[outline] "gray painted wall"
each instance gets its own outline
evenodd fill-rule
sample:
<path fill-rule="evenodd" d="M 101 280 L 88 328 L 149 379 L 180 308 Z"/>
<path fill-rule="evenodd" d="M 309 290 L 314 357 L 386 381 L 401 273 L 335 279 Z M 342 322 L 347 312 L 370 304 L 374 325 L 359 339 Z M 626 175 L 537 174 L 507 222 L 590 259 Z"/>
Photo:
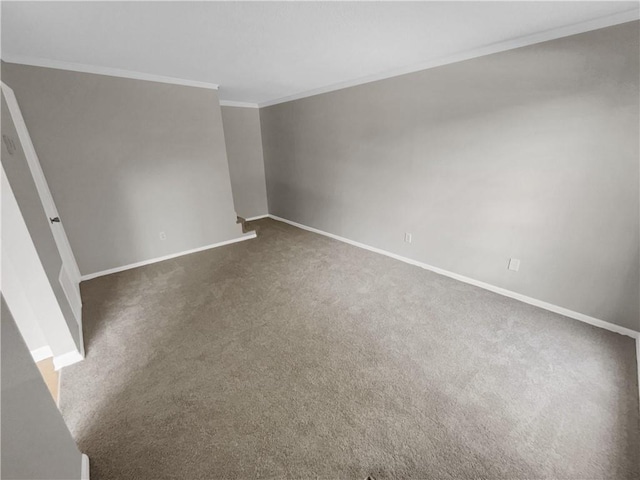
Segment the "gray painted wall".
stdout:
<path fill-rule="evenodd" d="M 267 198 L 259 112 L 257 108 L 248 108 L 223 106 L 221 108 L 233 196 L 237 214 L 244 218 L 249 218 L 268 214 Z"/>
<path fill-rule="evenodd" d="M 640 331 L 639 292 L 639 22 L 634 22 L 260 109 L 270 213 L 613 323 Z M 522 260 L 519 273 L 506 269 L 510 256 Z M 404 232 L 413 233 L 413 243 L 404 243 Z"/>
<path fill-rule="evenodd" d="M 1 302 L 1 456 L 0 477 L 4 479 L 28 479 L 65 480 L 80 479 L 81 469 L 81 455 L 32 358 L 2 297 Z"/>
<path fill-rule="evenodd" d="M 1 127 L 2 135 L 11 139 L 16 148 L 12 155 L 8 151 L 4 141 L 1 146 L 1 160 L 7 176 L 8 181 L 39 257 L 45 271 L 72 337 L 78 351 L 81 351 L 79 325 L 75 318 L 68 300 L 62 288 L 59 278 L 62 265 L 62 260 L 53 236 L 50 226 L 18 136 L 16 129 L 3 96 L 1 102 Z M 49 338 L 52 348 L 68 344 L 69 349 L 59 353 L 67 353 L 74 347 L 64 338 L 68 339 L 66 333 L 59 338 Z"/>
<path fill-rule="evenodd" d="M 2 79 L 14 90 L 82 274 L 92 273 L 240 237 L 242 228 L 236 224 L 218 96 L 215 90 L 2 63 Z M 165 232 L 166 240 L 160 240 L 160 232 Z"/>

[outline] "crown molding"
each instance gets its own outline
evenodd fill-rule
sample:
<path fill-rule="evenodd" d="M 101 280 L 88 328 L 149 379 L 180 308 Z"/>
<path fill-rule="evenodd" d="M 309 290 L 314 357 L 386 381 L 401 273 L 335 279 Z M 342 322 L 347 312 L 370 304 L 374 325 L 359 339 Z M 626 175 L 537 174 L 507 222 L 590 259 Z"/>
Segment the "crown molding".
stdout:
<path fill-rule="evenodd" d="M 120 69 L 75 63 L 26 56 L 5 54 L 1 57 L 4 62 L 24 65 L 41 67 L 86 73 L 116 77 L 172 84 L 201 88 L 218 90 L 219 85 L 211 83 L 145 73 Z"/>
<path fill-rule="evenodd" d="M 485 46 L 422 63 L 391 70 L 385 72 L 322 87 L 275 99 L 264 101 L 257 105 L 261 108 L 360 85 L 424 70 L 518 48 L 561 38 L 603 28 L 633 21 L 640 19 L 640 9 L 636 9 L 596 19 L 565 26 Z"/>
<path fill-rule="evenodd" d="M 640 8 L 629 11 L 557 28 L 485 46 L 422 63 L 396 69 L 343 82 L 337 83 L 258 103 L 235 101 L 220 101 L 221 106 L 249 108 L 261 108 L 373 82 L 475 58 L 591 31 L 633 21 L 640 20 Z M 220 85 L 211 83 L 144 73 L 126 70 L 17 55 L 3 55 L 2 61 L 10 63 L 35 66 L 87 73 L 150 81 L 217 90 Z"/>
<path fill-rule="evenodd" d="M 259 108 L 259 105 L 256 103 L 242 102 L 236 101 L 220 100 L 220 106 L 230 107 L 245 108 Z"/>

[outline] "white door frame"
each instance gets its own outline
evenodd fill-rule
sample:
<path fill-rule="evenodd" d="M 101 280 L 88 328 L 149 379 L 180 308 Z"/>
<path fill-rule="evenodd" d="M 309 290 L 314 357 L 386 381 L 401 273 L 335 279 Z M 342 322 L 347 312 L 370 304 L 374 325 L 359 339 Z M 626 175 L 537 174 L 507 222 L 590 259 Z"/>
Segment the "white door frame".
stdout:
<path fill-rule="evenodd" d="M 56 206 L 47 183 L 29 133 L 20 110 L 13 90 L 3 82 L 0 82 L 0 87 L 3 93 L 13 120 L 29 166 L 46 214 L 52 218 L 58 216 Z M 55 240 L 65 265 L 69 271 L 72 280 L 79 284 L 81 275 L 66 234 L 63 228 L 52 228 Z"/>
<path fill-rule="evenodd" d="M 81 275 L 63 226 L 60 221 L 56 223 L 50 222 L 50 227 L 62 261 L 62 266 L 58 279 L 65 294 L 78 325 L 80 338 L 80 351 L 67 349 L 64 355 L 57 355 L 56 350 L 50 345 L 54 355 L 54 364 L 59 368 L 80 360 L 84 357 L 84 347 L 82 323 L 82 304 L 79 284 L 81 280 Z M 0 82 L 1 93 L 4 97 L 28 165 L 46 215 L 51 219 L 59 216 L 56 206 L 47 183 L 36 152 L 13 90 L 4 83 Z"/>
<path fill-rule="evenodd" d="M 0 286 L 18 327 L 22 330 L 25 322 L 29 322 L 34 316 L 57 364 L 56 359 L 67 359 L 75 353 L 76 361 L 81 360 L 82 356 L 78 351 L 59 304 L 27 228 L 3 167 L 0 167 L 0 185 L 2 209 L 2 236 L 1 253 L 2 261 Z"/>

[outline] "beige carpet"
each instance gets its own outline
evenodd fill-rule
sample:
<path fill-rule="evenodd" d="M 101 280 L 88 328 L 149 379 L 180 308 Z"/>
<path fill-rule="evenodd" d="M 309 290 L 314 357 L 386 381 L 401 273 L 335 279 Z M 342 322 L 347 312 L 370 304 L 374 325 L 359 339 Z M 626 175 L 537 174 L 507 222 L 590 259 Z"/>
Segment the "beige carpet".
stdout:
<path fill-rule="evenodd" d="M 634 341 L 355 247 L 267 219 L 252 223 L 259 238 L 84 282 L 82 286 L 87 360 L 63 370 L 61 409 L 81 449 L 91 457 L 91 479 L 243 479 L 266 478 L 316 479 L 461 478 L 515 479 L 520 478 L 630 479 L 640 477 L 638 390 Z"/>

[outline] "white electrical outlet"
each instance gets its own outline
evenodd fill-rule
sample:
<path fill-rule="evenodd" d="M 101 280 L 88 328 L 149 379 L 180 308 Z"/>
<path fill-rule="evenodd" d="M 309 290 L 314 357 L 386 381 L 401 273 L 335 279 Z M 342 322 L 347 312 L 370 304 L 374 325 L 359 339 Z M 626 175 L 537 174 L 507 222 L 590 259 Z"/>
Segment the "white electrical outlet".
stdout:
<path fill-rule="evenodd" d="M 166 240 L 166 233 L 164 232 L 160 232 L 159 235 L 160 239 L 162 240 Z"/>
<path fill-rule="evenodd" d="M 519 259 L 511 258 L 509 261 L 508 268 L 509 270 L 514 271 L 519 271 L 520 265 L 520 261 Z"/>
<path fill-rule="evenodd" d="M 410 233 L 405 233 L 404 241 L 407 243 L 412 243 L 412 234 Z"/>

